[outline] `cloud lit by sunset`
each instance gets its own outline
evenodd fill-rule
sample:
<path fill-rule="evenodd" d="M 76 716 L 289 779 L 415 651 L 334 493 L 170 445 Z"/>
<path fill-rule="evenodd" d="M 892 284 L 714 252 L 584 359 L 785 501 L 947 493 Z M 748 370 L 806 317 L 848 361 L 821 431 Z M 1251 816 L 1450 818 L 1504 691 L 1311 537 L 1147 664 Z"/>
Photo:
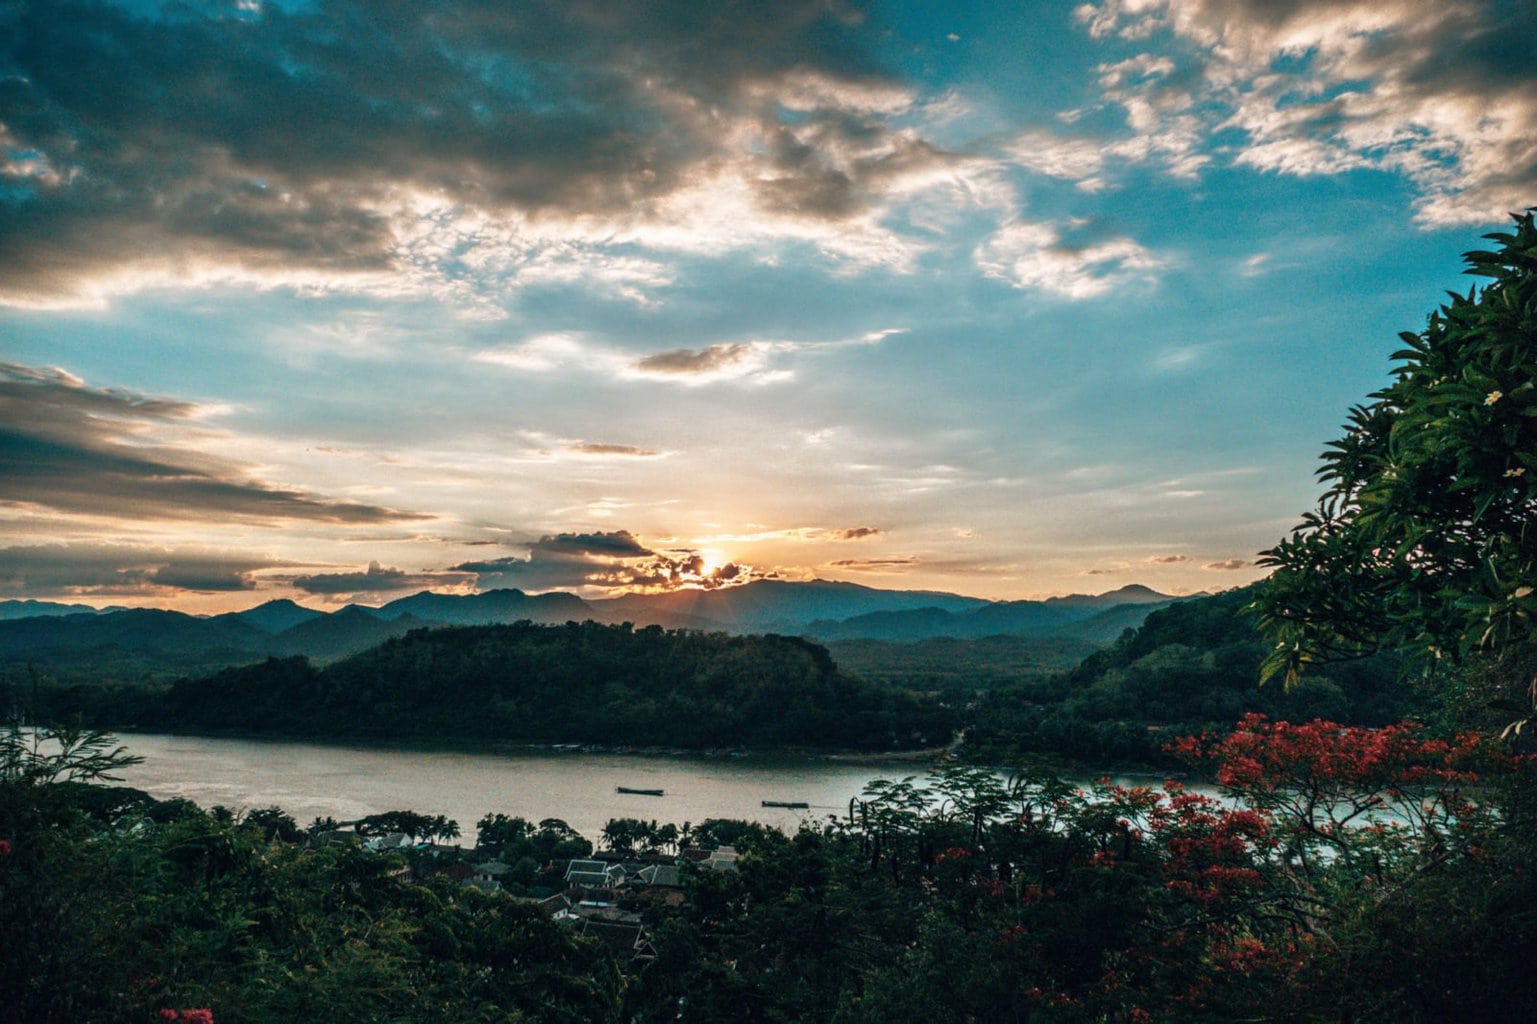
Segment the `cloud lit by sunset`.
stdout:
<path fill-rule="evenodd" d="M 1170 594 L 1231 587 L 1259 577 L 1254 553 L 1275 543 L 1312 501 L 1314 457 L 1347 407 L 1381 385 L 1399 331 L 1422 327 L 1426 295 L 1462 288 L 1457 255 L 1537 197 L 1537 73 L 1497 3 L 1167 0 L 1048 5 L 787 2 L 755 5 L 594 3 L 404 5 L 346 0 L 205 3 L 47 1 L 5 5 L 0 21 L 0 596 L 218 611 L 287 596 L 321 607 L 430 591 L 568 590 L 589 596 L 820 578 L 1011 599 L 1143 583 Z"/>

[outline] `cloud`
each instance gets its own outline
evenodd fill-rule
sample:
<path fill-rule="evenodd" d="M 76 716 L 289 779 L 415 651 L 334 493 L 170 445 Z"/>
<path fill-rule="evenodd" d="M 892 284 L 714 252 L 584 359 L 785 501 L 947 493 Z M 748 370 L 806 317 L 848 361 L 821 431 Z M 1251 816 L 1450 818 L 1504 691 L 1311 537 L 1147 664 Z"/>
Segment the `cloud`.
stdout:
<path fill-rule="evenodd" d="M 775 364 L 795 355 L 877 345 L 903 330 L 889 327 L 852 337 L 823 340 L 766 340 L 719 342 L 696 349 L 676 349 L 642 356 L 596 342 L 578 333 L 539 334 L 518 344 L 485 350 L 472 355 L 473 360 L 524 372 L 543 373 L 578 370 L 613 379 L 655 381 L 691 386 L 728 381 L 742 381 L 755 384 L 777 383 L 791 379 L 795 371 Z"/>
<path fill-rule="evenodd" d="M 886 532 L 878 528 L 866 526 L 861 526 L 835 531 L 834 536 L 840 540 L 857 540 L 881 536 Z"/>
<path fill-rule="evenodd" d="M 209 411 L 191 402 L 146 396 L 118 389 L 92 387 L 63 369 L 0 363 L 0 475 L 5 481 L 0 502 L 37 505 L 69 513 L 100 514 L 104 511 L 146 519 L 205 519 L 213 517 L 259 522 L 294 520 L 352 525 L 420 520 L 427 516 L 364 503 L 329 499 L 252 478 L 244 467 L 228 460 L 205 454 L 179 438 L 178 428 Z"/>
<path fill-rule="evenodd" d="M 1146 48 L 1129 59 L 1104 64 L 1099 71 L 1107 101 L 1121 111 L 1135 138 L 1148 140 L 1147 158 L 1160 157 L 1175 167 L 1206 159 L 1203 151 L 1215 135 L 1238 140 L 1231 147 L 1236 164 L 1294 176 L 1329 175 L 1367 167 L 1400 174 L 1418 191 L 1417 216 L 1427 227 L 1486 222 L 1525 207 L 1537 190 L 1537 101 L 1537 20 L 1521 0 L 1475 0 L 1431 5 L 1412 0 L 1163 0 L 1106 0 L 1078 8 L 1077 15 L 1096 39 Z"/>
<path fill-rule="evenodd" d="M 878 571 L 884 569 L 890 569 L 913 566 L 921 564 L 920 559 L 909 557 L 884 559 L 845 559 L 833 561 L 827 564 L 834 567 Z"/>
<path fill-rule="evenodd" d="M 254 572 L 283 564 L 267 557 L 196 548 L 165 548 L 142 546 L 80 543 L 7 547 L 0 550 L 0 595 L 11 597 L 151 596 L 168 598 L 184 592 L 213 593 L 255 590 Z"/>
<path fill-rule="evenodd" d="M 1221 571 L 1231 571 L 1244 569 L 1250 567 L 1253 563 L 1244 559 L 1234 558 L 1205 564 L 1201 567 L 1206 570 Z"/>
<path fill-rule="evenodd" d="M 473 574 L 480 590 L 508 587 L 531 590 L 663 590 L 692 587 L 709 589 L 737 585 L 765 574 L 740 562 L 711 567 L 699 552 L 688 550 L 653 550 L 626 530 L 607 532 L 549 534 L 530 544 L 526 555 L 471 561 L 452 566 L 449 571 Z"/>
<path fill-rule="evenodd" d="M 578 282 L 599 278 L 630 298 L 668 281 L 665 271 L 632 248 L 710 251 L 780 243 L 806 246 L 851 266 L 909 268 L 927 240 L 891 228 L 891 211 L 919 197 L 958 207 L 974 202 L 975 160 L 943 151 L 898 122 L 915 107 L 911 91 L 879 70 L 860 45 L 861 3 L 803 0 L 722 9 L 710 0 L 676 0 L 664 12 L 627 2 L 488 4 L 465 0 L 404 6 L 379 0 L 327 0 L 235 10 L 217 5 L 175 5 L 170 13 L 91 0 L 19 0 L 0 9 L 0 301 L 39 305 L 89 301 L 132 290 L 225 280 L 310 289 L 357 288 L 399 294 L 402 283 L 459 298 L 508 279 Z"/>
<path fill-rule="evenodd" d="M 665 452 L 630 445 L 590 442 L 574 442 L 566 445 L 567 450 L 584 455 L 602 457 L 648 458 L 658 458 L 664 456 Z"/>
<path fill-rule="evenodd" d="M 397 568 L 383 567 L 376 561 L 372 561 L 365 571 L 303 575 L 285 578 L 290 585 L 309 594 L 331 596 L 384 594 L 406 590 L 418 590 L 461 585 L 473 578 L 466 572 L 434 572 L 408 573 Z"/>
<path fill-rule="evenodd" d="M 552 554 L 571 555 L 594 555 L 612 558 L 628 558 L 645 557 L 654 554 L 627 530 L 609 532 L 569 533 L 545 536 L 533 546 L 533 550 Z"/>
<path fill-rule="evenodd" d="M 1186 563 L 1193 560 L 1189 555 L 1176 554 L 1174 555 L 1151 556 L 1143 560 L 1147 564 L 1164 565 Z"/>
<path fill-rule="evenodd" d="M 1004 225 L 974 251 L 976 264 L 983 273 L 1021 289 L 1041 289 L 1074 300 L 1090 299 L 1118 287 L 1150 283 L 1165 263 L 1130 238 L 1115 236 L 1070 242 L 1057 226 L 1015 220 Z"/>
<path fill-rule="evenodd" d="M 681 349 L 657 354 L 640 359 L 633 364 L 636 370 L 643 373 L 663 375 L 721 375 L 722 371 L 729 371 L 754 355 L 754 351 L 750 346 L 738 343 L 712 345 L 699 350 Z"/>

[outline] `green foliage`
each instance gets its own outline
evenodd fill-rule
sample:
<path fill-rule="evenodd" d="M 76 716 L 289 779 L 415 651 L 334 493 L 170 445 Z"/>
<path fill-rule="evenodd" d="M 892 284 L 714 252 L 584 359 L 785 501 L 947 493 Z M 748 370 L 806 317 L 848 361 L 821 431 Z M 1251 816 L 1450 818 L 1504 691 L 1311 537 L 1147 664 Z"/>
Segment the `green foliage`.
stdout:
<path fill-rule="evenodd" d="M 1260 667 L 1268 649 L 1253 619 L 1242 611 L 1255 597 L 1251 587 L 1184 602 L 1151 613 L 1139 628 L 1127 631 L 1116 644 L 1085 659 L 1074 669 L 1046 680 L 982 693 L 968 716 L 967 757 L 987 763 L 1006 762 L 1025 755 L 1051 754 L 1093 764 L 1097 770 L 1113 764 L 1173 766 L 1163 748 L 1174 735 L 1225 726 L 1251 711 L 1296 721 L 1322 717 L 1354 724 L 1383 725 L 1420 710 L 1418 695 L 1396 683 L 1396 660 L 1386 655 L 1315 669 L 1289 689 L 1258 686 Z"/>
<path fill-rule="evenodd" d="M 140 726 L 195 730 L 223 729 L 280 734 L 707 747 L 733 745 L 883 748 L 912 746 L 948 740 L 956 716 L 938 703 L 869 684 L 838 672 L 826 650 L 799 638 L 774 636 L 735 636 L 587 623 L 552 627 L 527 624 L 421 630 L 322 669 L 301 658 L 279 659 L 178 683 L 162 696 L 142 696 L 132 718 Z"/>
<path fill-rule="evenodd" d="M 75 725 L 67 725 L 27 728 L 12 720 L 0 734 L 0 783 L 28 787 L 60 782 L 81 782 L 115 779 L 114 770 L 142 762 L 142 758 L 128 754 L 125 748 L 116 745 L 108 733 Z"/>
<path fill-rule="evenodd" d="M 477 852 L 513 864 L 523 859 L 530 859 L 540 865 L 586 857 L 592 853 L 592 844 L 560 819 L 543 819 L 536 827 L 522 818 L 497 813 L 484 816 L 477 824 Z"/>
<path fill-rule="evenodd" d="M 617 1021 L 624 988 L 619 966 L 606 950 L 552 921 L 539 908 L 453 886 L 442 878 L 414 884 L 401 875 L 401 860 L 350 845 L 309 845 L 280 835 L 292 821 L 259 812 L 241 820 L 199 812 L 152 815 L 149 801 L 134 801 L 110 820 L 84 811 L 115 802 L 80 798 L 97 787 L 52 782 L 29 788 L 53 791 L 47 818 L 15 813 L 22 784 L 0 780 L 0 919 L 6 923 L 0 949 L 0 1021 L 22 1024 L 85 1024 L 157 1020 L 160 1008 L 211 1007 L 218 1024 L 286 1024 L 293 1021 Z"/>
<path fill-rule="evenodd" d="M 657 959 L 631 963 L 528 903 L 407 872 L 400 856 L 308 839 L 276 807 L 238 817 L 156 804 L 142 794 L 74 782 L 0 780 L 1 1021 L 34 1024 L 154 1021 L 162 1008 L 209 1007 L 219 1024 L 326 1021 L 779 1022 L 958 1024 L 1027 1021 L 1104 1022 L 1252 1020 L 1426 1022 L 1453 1019 L 1528 1019 L 1537 1009 L 1528 974 L 1537 949 L 1537 878 L 1528 865 L 1536 812 L 1531 760 L 1511 757 L 1470 735 L 1447 742 L 1409 725 L 1366 731 L 1323 722 L 1294 727 L 1250 717 L 1233 735 L 1182 742 L 1185 755 L 1213 760 L 1227 800 L 1166 787 L 1073 786 L 1046 772 L 999 773 L 953 763 L 928 776 L 875 782 L 846 815 L 788 836 L 755 823 L 713 820 L 696 827 L 616 819 L 604 835 L 659 850 L 685 837 L 739 849 L 738 871 L 684 870 L 684 901 L 639 899 Z M 487 815 L 478 825 L 481 849 L 538 870 L 534 858 L 591 849 L 563 823 Z M 375 823 L 399 826 L 410 812 L 394 812 Z"/>
<path fill-rule="evenodd" d="M 1350 412 L 1344 437 L 1328 445 L 1320 475 L 1327 486 L 1317 507 L 1293 534 L 1266 554 L 1263 562 L 1276 568 L 1256 603 L 1263 627 L 1275 641 L 1265 671 L 1294 680 L 1308 664 L 1394 647 L 1429 661 L 1494 658 L 1506 666 L 1507 697 L 1529 698 L 1537 593 L 1537 227 L 1530 212 L 1516 218 L 1513 231 L 1490 235 L 1498 249 L 1466 254 L 1469 273 L 1488 280 L 1439 308 L 1420 334 L 1405 333 L 1393 383 Z"/>

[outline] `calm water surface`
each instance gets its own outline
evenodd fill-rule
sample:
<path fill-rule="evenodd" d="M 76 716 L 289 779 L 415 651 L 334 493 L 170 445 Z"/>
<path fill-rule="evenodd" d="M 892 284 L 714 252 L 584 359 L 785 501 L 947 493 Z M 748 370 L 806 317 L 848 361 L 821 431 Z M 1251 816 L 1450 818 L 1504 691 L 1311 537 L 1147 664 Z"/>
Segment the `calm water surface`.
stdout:
<path fill-rule="evenodd" d="M 856 764 L 810 759 L 678 757 L 556 752 L 462 753 L 354 747 L 321 744 L 122 733 L 119 741 L 145 762 L 119 772 L 123 782 L 163 799 L 186 798 L 206 808 L 219 804 L 238 810 L 279 805 L 303 825 L 326 815 L 342 821 L 400 808 L 457 820 L 467 840 L 474 838 L 476 821 L 496 811 L 529 819 L 560 818 L 594 840 L 610 818 L 625 817 L 696 823 L 710 817 L 754 820 L 793 832 L 803 820 L 843 812 L 871 779 L 923 775 L 923 764 Z M 763 808 L 764 800 L 808 802 L 809 810 Z M 665 790 L 661 797 L 617 794 L 617 786 Z"/>

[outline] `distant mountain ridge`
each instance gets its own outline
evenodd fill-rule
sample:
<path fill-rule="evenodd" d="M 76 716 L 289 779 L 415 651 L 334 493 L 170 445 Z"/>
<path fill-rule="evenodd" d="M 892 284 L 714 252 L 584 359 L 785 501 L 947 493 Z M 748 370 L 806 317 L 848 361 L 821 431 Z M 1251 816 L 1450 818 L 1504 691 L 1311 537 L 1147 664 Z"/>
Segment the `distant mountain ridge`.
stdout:
<path fill-rule="evenodd" d="M 119 607 L 100 609 L 88 605 L 78 604 L 67 604 L 29 599 L 0 601 L 0 621 L 8 621 L 25 618 L 82 614 L 94 615 L 123 609 Z"/>
<path fill-rule="evenodd" d="M 0 663 L 88 664 L 110 659 L 115 652 L 141 659 L 160 659 L 168 670 L 300 654 L 324 660 L 354 653 L 415 629 L 439 626 L 592 621 L 743 634 L 778 633 L 823 639 L 876 639 L 909 642 L 938 637 L 974 638 L 995 635 L 1047 636 L 1059 630 L 1104 644 L 1154 610 L 1180 599 L 1136 584 L 1100 595 L 1074 595 L 1037 601 L 994 601 L 941 592 L 883 590 L 845 582 L 760 580 L 737 587 L 586 600 L 564 591 L 532 595 L 511 588 L 464 596 L 425 591 L 375 607 L 351 605 L 330 614 L 278 598 L 241 611 L 205 617 L 154 608 L 78 612 L 71 606 L 46 602 L 0 601 Z"/>
<path fill-rule="evenodd" d="M 1037 601 L 1025 600 L 986 603 L 970 610 L 953 611 L 938 607 L 924 607 L 908 611 L 874 612 L 841 620 L 817 620 L 806 625 L 807 634 L 820 640 L 869 639 L 912 641 L 936 637 L 971 638 L 1000 635 L 1042 636 L 1057 632 L 1109 613 L 1113 608 L 1120 611 L 1115 621 L 1126 623 L 1103 642 L 1113 640 L 1123 628 L 1136 625 L 1150 612 L 1181 599 L 1136 584 L 1100 595 L 1073 595 Z M 1091 629 L 1085 636 L 1098 635 Z"/>

